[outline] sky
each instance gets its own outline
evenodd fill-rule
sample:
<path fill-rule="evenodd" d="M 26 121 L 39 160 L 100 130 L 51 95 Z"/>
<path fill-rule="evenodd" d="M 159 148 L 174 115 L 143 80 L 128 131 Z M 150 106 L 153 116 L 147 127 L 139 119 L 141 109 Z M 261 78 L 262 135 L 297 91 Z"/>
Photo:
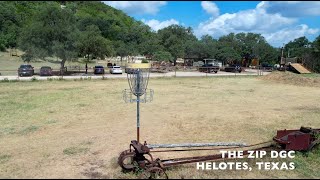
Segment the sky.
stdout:
<path fill-rule="evenodd" d="M 141 21 L 152 28 L 152 30 L 157 31 L 173 24 L 177 24 L 186 27 L 191 27 L 197 39 L 204 35 L 209 35 L 217 39 L 222 36 L 231 33 L 249 32 L 258 33 L 265 37 L 268 43 L 275 47 L 281 47 L 286 43 L 302 36 L 306 36 L 310 41 L 314 41 L 315 38 L 320 35 L 320 1 L 102 1 L 106 4 L 115 8 L 123 11 L 128 15 L 137 20 Z"/>

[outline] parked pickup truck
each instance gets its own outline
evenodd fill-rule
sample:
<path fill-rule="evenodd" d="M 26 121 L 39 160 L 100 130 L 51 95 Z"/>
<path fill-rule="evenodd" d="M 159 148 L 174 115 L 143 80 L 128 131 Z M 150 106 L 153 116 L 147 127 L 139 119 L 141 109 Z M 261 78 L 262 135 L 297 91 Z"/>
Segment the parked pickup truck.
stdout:
<path fill-rule="evenodd" d="M 211 64 L 206 64 L 202 65 L 200 68 L 199 66 L 199 71 L 202 72 L 209 73 L 213 73 L 211 72 L 217 73 L 219 70 L 220 69 L 219 66 L 218 66 Z"/>

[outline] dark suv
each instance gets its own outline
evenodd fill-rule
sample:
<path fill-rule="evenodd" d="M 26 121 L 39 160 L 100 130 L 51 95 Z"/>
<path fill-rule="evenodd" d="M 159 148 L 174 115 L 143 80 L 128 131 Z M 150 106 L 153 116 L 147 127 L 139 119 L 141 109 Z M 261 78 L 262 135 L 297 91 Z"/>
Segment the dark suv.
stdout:
<path fill-rule="evenodd" d="M 95 66 L 94 69 L 94 74 L 105 74 L 105 70 L 103 66 Z"/>
<path fill-rule="evenodd" d="M 26 64 L 28 65 L 21 65 L 18 69 L 18 75 L 21 76 L 33 76 L 34 74 L 34 67 L 31 67 L 33 66 Z"/>

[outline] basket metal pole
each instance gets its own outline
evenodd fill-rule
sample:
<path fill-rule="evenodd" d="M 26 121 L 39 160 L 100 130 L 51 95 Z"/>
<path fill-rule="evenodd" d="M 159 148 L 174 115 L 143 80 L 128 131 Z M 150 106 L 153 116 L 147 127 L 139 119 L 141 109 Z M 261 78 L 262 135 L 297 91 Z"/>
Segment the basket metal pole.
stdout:
<path fill-rule="evenodd" d="M 137 140 L 139 143 L 139 132 L 140 128 L 139 130 L 140 126 L 140 122 L 139 120 L 140 116 L 139 118 L 140 115 L 139 110 L 140 100 L 140 96 L 137 96 Z"/>
<path fill-rule="evenodd" d="M 139 69 L 138 68 L 136 82 L 137 84 L 136 89 L 137 87 L 136 91 L 137 97 L 137 140 L 139 143 L 139 139 L 140 123 L 140 112 L 139 114 L 140 106 L 139 108 L 140 104 L 140 87 L 141 89 L 140 84 L 140 73 L 141 73 Z"/>

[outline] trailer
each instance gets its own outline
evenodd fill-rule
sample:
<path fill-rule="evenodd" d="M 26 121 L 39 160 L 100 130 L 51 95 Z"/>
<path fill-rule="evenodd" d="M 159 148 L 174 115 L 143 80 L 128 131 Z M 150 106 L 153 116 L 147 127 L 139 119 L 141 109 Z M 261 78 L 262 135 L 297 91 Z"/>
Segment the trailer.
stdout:
<path fill-rule="evenodd" d="M 213 73 L 217 73 L 220 69 L 221 66 L 222 68 L 222 63 L 214 59 L 203 59 L 202 61 L 205 63 L 200 67 L 199 68 L 199 72 L 211 73 L 215 72 Z"/>

